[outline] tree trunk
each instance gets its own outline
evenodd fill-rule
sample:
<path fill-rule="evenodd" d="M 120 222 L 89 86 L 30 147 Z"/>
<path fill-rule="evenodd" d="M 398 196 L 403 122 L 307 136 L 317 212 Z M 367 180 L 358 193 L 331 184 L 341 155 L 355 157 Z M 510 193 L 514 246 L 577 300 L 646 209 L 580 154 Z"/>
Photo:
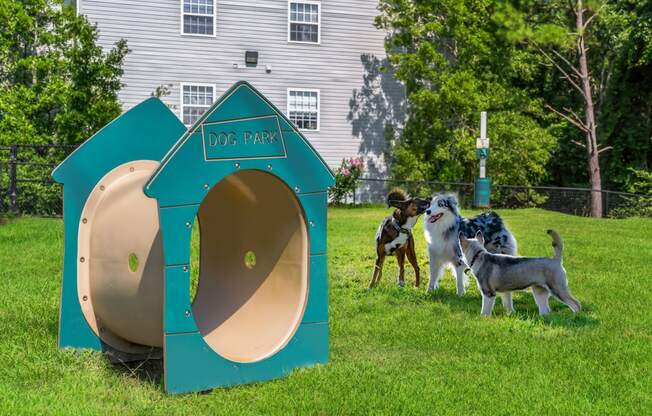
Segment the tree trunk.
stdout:
<path fill-rule="evenodd" d="M 583 2 L 580 0 L 577 3 L 576 18 L 576 24 L 578 36 L 578 47 L 581 81 L 585 102 L 586 147 L 589 176 L 591 184 L 591 216 L 599 218 L 603 217 L 601 175 L 600 170 L 594 107 L 590 82 L 590 75 L 587 62 L 587 51 L 585 46 L 584 23 L 583 13 L 584 14 Z"/>

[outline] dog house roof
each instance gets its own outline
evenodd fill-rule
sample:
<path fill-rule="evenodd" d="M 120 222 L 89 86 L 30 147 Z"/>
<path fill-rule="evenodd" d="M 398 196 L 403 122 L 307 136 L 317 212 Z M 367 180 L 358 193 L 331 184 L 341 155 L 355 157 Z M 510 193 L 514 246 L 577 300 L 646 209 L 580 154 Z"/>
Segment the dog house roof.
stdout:
<path fill-rule="evenodd" d="M 158 198 L 160 207 L 201 202 L 209 189 L 225 176 L 239 170 L 254 169 L 267 171 L 277 176 L 298 193 L 323 192 L 334 183 L 334 176 L 325 162 L 291 121 L 249 83 L 242 81 L 232 86 L 177 142 L 170 150 L 145 186 L 145 192 L 148 196 Z"/>
<path fill-rule="evenodd" d="M 165 154 L 179 137 L 184 133 L 185 127 L 168 107 L 157 98 L 152 97 L 139 104 L 112 121 L 83 143 L 53 170 L 52 176 L 55 181 L 66 184 L 94 186 L 105 174 L 120 165 L 137 159 L 160 161 Z"/>

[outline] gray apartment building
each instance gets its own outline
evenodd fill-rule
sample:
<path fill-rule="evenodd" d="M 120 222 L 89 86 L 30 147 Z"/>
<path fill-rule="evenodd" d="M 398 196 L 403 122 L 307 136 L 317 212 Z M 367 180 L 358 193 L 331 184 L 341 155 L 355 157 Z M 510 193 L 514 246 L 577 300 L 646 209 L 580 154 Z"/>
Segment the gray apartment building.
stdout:
<path fill-rule="evenodd" d="M 123 87 L 119 97 L 125 111 L 148 97 L 162 85 L 167 92 L 162 98 L 186 125 L 190 125 L 222 94 L 236 81 L 245 80 L 251 83 L 280 108 L 305 134 L 331 167 L 336 167 L 344 157 L 364 156 L 370 175 L 380 176 L 385 174 L 384 150 L 385 144 L 384 134 L 387 123 L 400 123 L 403 114 L 404 90 L 383 67 L 385 60 L 384 41 L 386 33 L 374 27 L 373 20 L 377 13 L 377 0 L 333 0 L 311 1 L 263 0 L 168 0 L 154 1 L 130 0 L 78 0 L 72 5 L 99 28 L 101 46 L 109 48 L 121 38 L 126 39 L 130 50 L 124 65 Z"/>

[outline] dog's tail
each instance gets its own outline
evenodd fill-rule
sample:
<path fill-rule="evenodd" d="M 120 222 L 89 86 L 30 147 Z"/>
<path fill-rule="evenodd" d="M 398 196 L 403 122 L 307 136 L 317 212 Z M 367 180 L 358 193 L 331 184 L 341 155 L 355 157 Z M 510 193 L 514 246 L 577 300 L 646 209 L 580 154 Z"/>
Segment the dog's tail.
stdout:
<path fill-rule="evenodd" d="M 563 242 L 560 236 L 555 230 L 551 229 L 547 230 L 547 232 L 549 236 L 550 235 L 553 241 L 552 240 L 552 245 L 555 252 L 554 258 L 558 260 L 562 260 L 563 250 Z"/>

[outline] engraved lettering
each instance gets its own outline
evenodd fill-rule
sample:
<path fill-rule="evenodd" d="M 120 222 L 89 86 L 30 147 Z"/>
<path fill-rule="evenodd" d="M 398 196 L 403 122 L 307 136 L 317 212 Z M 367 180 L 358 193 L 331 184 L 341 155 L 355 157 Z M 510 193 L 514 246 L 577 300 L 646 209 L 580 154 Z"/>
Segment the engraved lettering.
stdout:
<path fill-rule="evenodd" d="M 209 135 L 209 146 L 214 147 L 217 145 L 217 134 L 213 132 L 210 132 Z"/>
<path fill-rule="evenodd" d="M 249 119 L 213 123 L 202 126 L 204 137 L 204 147 L 206 160 L 260 158 L 269 157 L 284 157 L 283 137 L 282 132 L 278 129 L 275 117 L 262 117 L 258 119 Z"/>

